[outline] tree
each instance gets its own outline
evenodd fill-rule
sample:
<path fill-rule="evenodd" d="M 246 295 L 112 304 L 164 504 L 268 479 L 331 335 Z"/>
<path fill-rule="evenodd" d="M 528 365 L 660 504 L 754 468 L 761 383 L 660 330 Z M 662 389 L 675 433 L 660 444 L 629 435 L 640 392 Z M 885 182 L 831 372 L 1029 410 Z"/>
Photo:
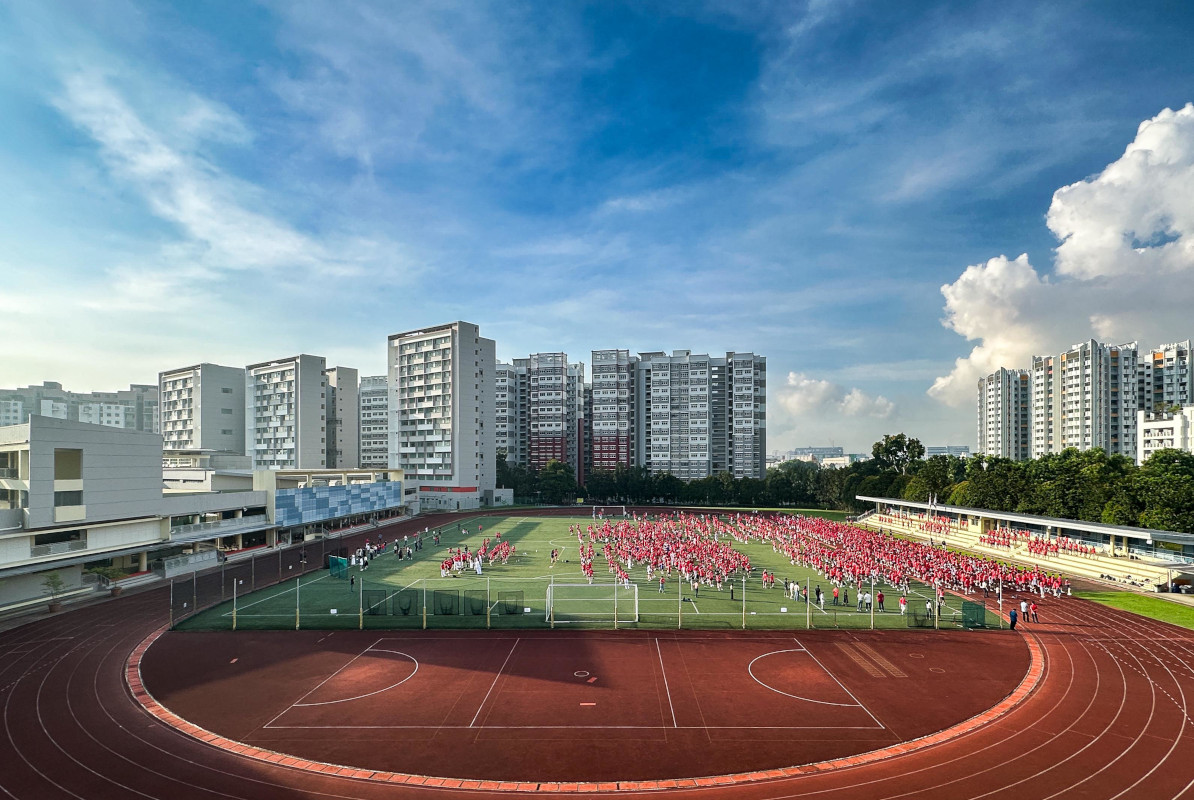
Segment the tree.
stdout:
<path fill-rule="evenodd" d="M 552 459 L 544 467 L 539 473 L 538 480 L 540 496 L 546 503 L 559 504 L 566 502 L 574 502 L 578 492 L 578 488 L 571 465 Z"/>
<path fill-rule="evenodd" d="M 885 435 L 881 441 L 874 443 L 872 450 L 872 456 L 882 469 L 893 469 L 902 473 L 908 473 L 911 463 L 924 457 L 925 448 L 918 439 L 907 437 L 903 432 L 895 435 Z"/>
<path fill-rule="evenodd" d="M 52 611 L 56 610 L 56 607 L 60 606 L 59 598 L 66 588 L 65 584 L 59 572 L 55 571 L 48 574 L 42 579 L 42 585 L 46 592 L 50 597 L 49 605 Z"/>

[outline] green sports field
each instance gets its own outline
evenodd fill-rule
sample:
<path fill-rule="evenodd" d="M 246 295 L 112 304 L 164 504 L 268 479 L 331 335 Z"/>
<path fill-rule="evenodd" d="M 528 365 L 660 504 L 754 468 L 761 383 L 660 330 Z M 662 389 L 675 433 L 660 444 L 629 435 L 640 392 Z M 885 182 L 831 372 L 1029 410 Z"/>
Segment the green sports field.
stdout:
<path fill-rule="evenodd" d="M 413 560 L 400 560 L 391 549 L 371 560 L 366 570 L 350 566 L 345 577 L 333 577 L 328 568 L 234 598 L 176 621 L 179 630 L 277 629 L 532 628 L 579 626 L 658 628 L 772 629 L 906 627 L 911 621 L 898 614 L 899 591 L 889 586 L 875 586 L 885 594 L 886 612 L 856 612 L 852 586 L 849 606 L 832 606 L 830 583 L 811 571 L 793 565 L 766 545 L 734 543 L 735 548 L 749 555 L 754 576 L 718 590 L 702 586 L 697 594 L 674 573 L 661 594 L 657 580 L 648 583 L 645 568 L 637 565 L 629 572 L 637 590 L 615 585 L 599 549 L 594 560 L 595 584 L 589 587 L 580 569 L 576 536 L 569 533 L 569 525 L 593 525 L 591 517 L 538 517 L 513 515 L 476 518 L 431 529 Z M 507 564 L 484 565 L 481 577 L 470 570 L 453 577 L 441 578 L 439 565 L 451 549 L 467 545 L 474 551 L 498 532 L 517 549 Z M 912 622 L 932 627 L 935 622 L 924 614 L 932 589 L 914 585 L 907 602 Z M 824 609 L 785 597 L 784 579 L 826 592 Z M 961 615 L 961 602 L 950 597 L 940 627 L 955 627 Z M 776 588 L 762 589 L 760 579 L 763 569 L 776 574 Z M 998 628 L 998 617 L 988 610 L 984 623 Z M 554 567 L 549 558 L 553 548 L 562 553 Z M 437 529 L 442 537 L 438 547 L 432 543 Z"/>

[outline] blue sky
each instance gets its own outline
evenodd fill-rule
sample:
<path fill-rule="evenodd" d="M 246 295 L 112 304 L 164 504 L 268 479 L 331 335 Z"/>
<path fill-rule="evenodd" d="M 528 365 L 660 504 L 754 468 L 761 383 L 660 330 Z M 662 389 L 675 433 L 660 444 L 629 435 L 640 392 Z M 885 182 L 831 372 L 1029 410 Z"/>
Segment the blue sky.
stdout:
<path fill-rule="evenodd" d="M 14 2 L 0 5 L 0 334 L 9 344 L 0 365 L 0 386 L 55 380 L 80 391 L 155 381 L 157 371 L 202 361 L 239 365 L 306 351 L 372 375 L 383 372 L 387 334 L 458 318 L 479 323 L 503 359 L 557 349 L 586 362 L 592 348 L 751 350 L 769 357 L 769 448 L 835 443 L 862 450 L 884 433 L 904 430 L 929 444 L 974 443 L 974 377 L 1091 336 L 1151 345 L 1193 336 L 1194 235 L 1194 64 L 1188 52 L 1194 13 L 1189 3 L 910 3 L 826 1 L 768 3 Z"/>

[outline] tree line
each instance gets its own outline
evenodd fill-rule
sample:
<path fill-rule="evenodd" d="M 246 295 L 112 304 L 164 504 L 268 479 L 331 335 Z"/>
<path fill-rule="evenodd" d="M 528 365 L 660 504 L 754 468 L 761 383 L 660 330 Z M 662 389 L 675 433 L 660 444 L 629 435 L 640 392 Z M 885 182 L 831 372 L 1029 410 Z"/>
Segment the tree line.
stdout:
<path fill-rule="evenodd" d="M 507 464 L 503 454 L 498 457 L 498 487 L 513 489 L 516 498 L 530 502 L 563 503 L 582 497 L 591 502 L 614 504 L 658 503 L 835 509 L 857 513 L 871 506 L 854 499 L 859 495 L 927 502 L 931 497 L 949 505 L 1175 531 L 1194 531 L 1194 454 L 1176 450 L 1161 450 L 1139 467 L 1130 459 L 1098 449 L 1082 451 L 1070 449 L 1029 461 L 1015 461 L 991 455 L 924 457 L 924 446 L 902 433 L 886 436 L 872 446 L 872 459 L 837 468 L 801 461 L 787 461 L 768 469 L 764 478 L 734 478 L 728 472 L 687 482 L 667 473 L 650 473 L 644 466 L 591 471 L 581 489 L 570 466 L 553 461 L 538 473 L 520 464 Z"/>

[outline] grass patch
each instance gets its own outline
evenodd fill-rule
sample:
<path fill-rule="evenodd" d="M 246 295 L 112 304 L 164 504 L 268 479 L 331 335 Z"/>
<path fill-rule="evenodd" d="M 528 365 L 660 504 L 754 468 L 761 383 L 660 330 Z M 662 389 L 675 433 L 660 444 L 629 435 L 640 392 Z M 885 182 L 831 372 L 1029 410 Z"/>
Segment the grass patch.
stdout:
<path fill-rule="evenodd" d="M 355 581 L 331 577 L 327 569 L 310 572 L 299 581 L 287 581 L 237 597 L 237 629 L 294 629 L 297 610 L 302 628 L 320 629 L 481 628 L 548 628 L 547 599 L 550 585 L 585 584 L 579 563 L 576 536 L 567 529 L 578 524 L 583 530 L 594 523 L 590 517 L 531 517 L 514 514 L 469 518 L 437 526 L 442 540 L 437 548 L 429 534 L 413 561 L 400 561 L 391 552 L 371 560 L 368 570 L 348 569 Z M 733 547 L 749 556 L 754 570 L 750 579 L 735 578 L 733 595 L 727 582 L 722 591 L 702 586 L 697 594 L 674 573 L 661 594 L 657 581 L 647 582 L 645 568 L 637 563 L 629 574 L 638 587 L 637 607 L 623 589 L 615 599 L 610 575 L 598 545 L 594 564 L 596 581 L 609 585 L 607 591 L 580 589 L 573 593 L 593 599 L 557 610 L 575 623 L 612 627 L 615 602 L 620 618 L 637 615 L 626 627 L 665 629 L 687 628 L 740 629 L 871 628 L 872 614 L 856 612 L 856 592 L 850 587 L 851 605 L 832 606 L 830 582 L 813 571 L 794 565 L 768 544 L 734 542 Z M 440 562 L 451 549 L 467 544 L 474 550 L 498 531 L 518 548 L 508 564 L 485 565 L 482 577 L 467 571 L 456 577 L 440 577 Z M 188 617 L 177 626 L 185 630 L 229 630 L 232 626 L 232 603 L 226 602 Z M 886 613 L 874 613 L 875 628 L 905 628 L 909 621 L 898 614 L 899 591 L 889 585 L 875 586 L 885 594 Z M 827 593 L 824 610 L 784 596 L 784 578 Z M 909 596 L 909 612 L 923 616 L 932 589 L 915 584 Z M 950 597 L 942 627 L 953 627 L 953 616 L 961 613 L 960 600 Z M 777 575 L 777 588 L 763 589 L 759 576 L 764 569 Z M 549 560 L 552 548 L 562 549 L 562 556 L 554 568 Z M 589 612 L 596 616 L 586 623 L 576 618 Z M 823 515 L 839 513 L 814 510 Z"/>
<path fill-rule="evenodd" d="M 1152 619 L 1169 623 L 1194 630 L 1194 607 L 1187 606 L 1150 596 L 1123 591 L 1075 591 L 1073 595 Z"/>

